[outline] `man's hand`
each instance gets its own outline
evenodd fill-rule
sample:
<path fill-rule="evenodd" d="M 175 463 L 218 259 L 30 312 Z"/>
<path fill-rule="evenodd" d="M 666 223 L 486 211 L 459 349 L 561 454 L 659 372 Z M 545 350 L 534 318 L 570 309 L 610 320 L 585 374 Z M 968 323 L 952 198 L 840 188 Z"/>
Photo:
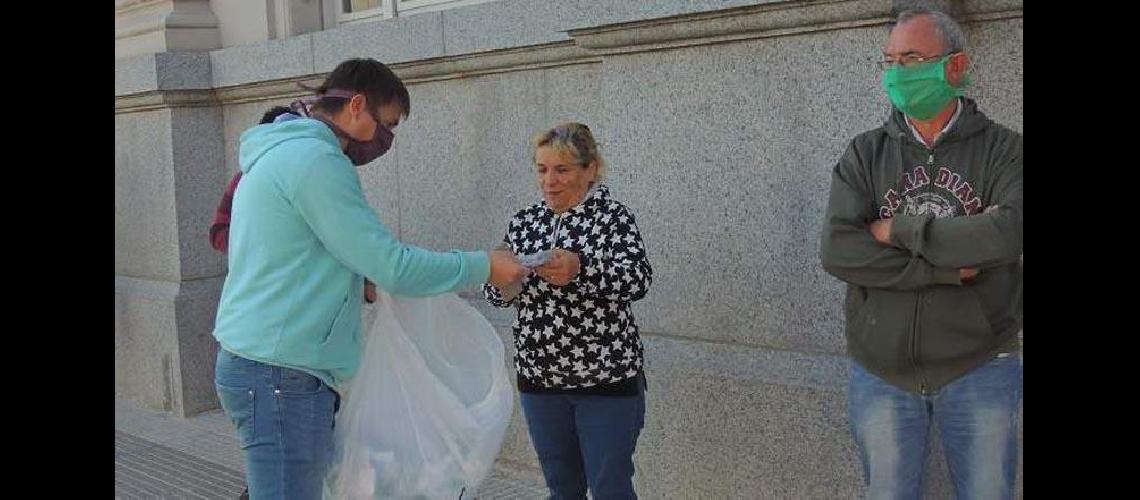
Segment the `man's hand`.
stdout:
<path fill-rule="evenodd" d="M 504 289 L 514 283 L 520 282 L 529 274 L 529 270 L 520 264 L 514 254 L 508 250 L 493 250 L 488 252 L 490 263 L 490 275 L 488 281 L 494 286 L 500 289 Z"/>
<path fill-rule="evenodd" d="M 580 271 L 581 265 L 579 257 L 576 253 L 562 249 L 554 249 L 553 256 L 550 261 L 543 265 L 535 268 L 534 272 L 544 280 L 556 286 L 564 286 L 574 279 Z"/>
<path fill-rule="evenodd" d="M 890 235 L 893 219 L 888 218 L 886 219 L 882 219 L 872 222 L 869 229 L 876 241 L 886 245 L 891 245 Z"/>

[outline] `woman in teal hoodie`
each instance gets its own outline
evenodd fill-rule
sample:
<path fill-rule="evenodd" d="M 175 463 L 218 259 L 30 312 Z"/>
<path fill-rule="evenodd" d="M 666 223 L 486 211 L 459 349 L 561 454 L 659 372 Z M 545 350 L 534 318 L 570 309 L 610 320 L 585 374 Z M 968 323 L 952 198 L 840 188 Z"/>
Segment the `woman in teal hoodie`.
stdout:
<path fill-rule="evenodd" d="M 318 498 L 332 451 L 332 421 L 339 398 L 337 387 L 356 372 L 360 357 L 361 299 L 365 277 L 395 296 L 429 296 L 472 287 L 488 280 L 504 286 L 521 280 L 527 272 L 509 252 L 434 252 L 401 243 L 383 225 L 366 200 L 355 167 L 379 158 L 392 144 L 392 130 L 411 108 L 406 87 L 388 67 L 372 59 L 352 59 L 339 64 L 319 88 L 308 118 L 256 126 L 242 134 L 238 153 L 243 178 L 234 196 L 228 255 L 229 271 L 218 308 L 214 334 L 220 345 L 215 374 L 216 388 L 224 411 L 235 422 L 247 464 L 247 480 L 251 498 Z"/>

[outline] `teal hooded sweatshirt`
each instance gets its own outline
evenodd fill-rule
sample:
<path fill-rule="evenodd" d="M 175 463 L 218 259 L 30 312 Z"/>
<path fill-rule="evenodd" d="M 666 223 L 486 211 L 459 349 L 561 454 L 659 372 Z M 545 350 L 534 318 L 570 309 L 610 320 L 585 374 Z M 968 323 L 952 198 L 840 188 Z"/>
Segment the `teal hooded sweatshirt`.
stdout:
<path fill-rule="evenodd" d="M 335 388 L 355 373 L 359 363 L 361 331 L 361 305 L 364 276 L 395 296 L 429 296 L 480 285 L 489 278 L 489 262 L 486 252 L 434 252 L 401 243 L 383 225 L 364 196 L 356 169 L 342 151 L 337 138 L 327 125 L 311 118 L 254 126 L 240 137 L 239 161 L 243 176 L 234 196 L 228 253 L 229 273 L 224 283 L 213 333 L 223 349 L 255 361 L 306 371 Z"/>

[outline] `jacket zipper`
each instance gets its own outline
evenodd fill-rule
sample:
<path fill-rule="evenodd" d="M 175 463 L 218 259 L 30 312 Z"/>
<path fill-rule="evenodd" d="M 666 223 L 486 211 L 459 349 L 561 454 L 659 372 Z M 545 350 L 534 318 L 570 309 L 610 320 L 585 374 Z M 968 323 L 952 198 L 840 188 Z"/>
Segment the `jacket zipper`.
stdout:
<path fill-rule="evenodd" d="M 920 290 L 916 296 L 913 323 L 912 324 L 912 359 L 914 367 L 919 378 L 920 387 L 920 391 L 923 396 L 928 396 L 928 383 L 920 359 L 919 332 L 920 334 L 921 305 L 926 293 Z M 927 170 L 932 170 L 934 162 L 934 153 L 933 149 L 928 149 Z"/>

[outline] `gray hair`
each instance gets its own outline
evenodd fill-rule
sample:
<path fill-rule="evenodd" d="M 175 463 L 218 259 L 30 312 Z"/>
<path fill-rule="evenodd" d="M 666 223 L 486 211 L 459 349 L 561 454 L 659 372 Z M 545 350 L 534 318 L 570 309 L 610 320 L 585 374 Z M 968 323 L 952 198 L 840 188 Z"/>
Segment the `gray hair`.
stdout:
<path fill-rule="evenodd" d="M 965 35 L 960 25 L 949 15 L 941 11 L 935 10 L 906 10 L 899 13 L 895 26 L 900 25 L 918 17 L 927 16 L 934 22 L 937 33 L 944 43 L 947 52 L 952 52 L 963 51 L 965 48 Z"/>

